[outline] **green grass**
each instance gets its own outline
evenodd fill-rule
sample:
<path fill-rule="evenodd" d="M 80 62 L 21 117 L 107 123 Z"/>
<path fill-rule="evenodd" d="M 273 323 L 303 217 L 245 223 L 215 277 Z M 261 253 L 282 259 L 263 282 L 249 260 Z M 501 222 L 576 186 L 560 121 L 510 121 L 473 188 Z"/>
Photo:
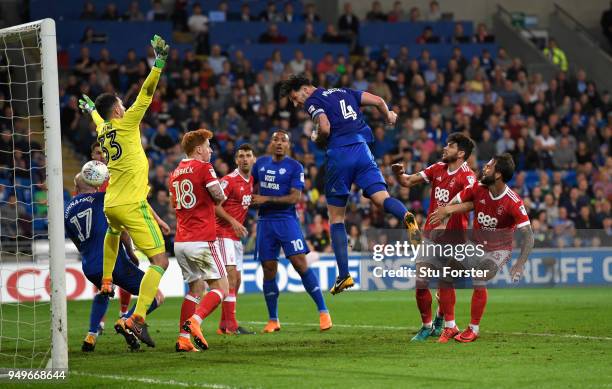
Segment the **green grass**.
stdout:
<path fill-rule="evenodd" d="M 282 294 L 279 303 L 282 331 L 274 334 L 236 337 L 214 335 L 219 313 L 205 320 L 204 331 L 211 348 L 202 353 L 180 354 L 174 352 L 181 299 L 170 299 L 148 319 L 158 347 L 136 353 L 127 352 L 122 338 L 109 331 L 100 337 L 95 353 L 81 354 L 80 346 L 87 329 L 90 302 L 69 302 L 70 379 L 61 385 L 71 387 L 154 387 L 199 386 L 283 388 L 306 387 L 429 388 L 440 386 L 448 388 L 539 387 L 612 388 L 612 290 L 608 288 L 568 288 L 564 289 L 502 289 L 489 291 L 489 301 L 481 327 L 481 338 L 473 344 L 438 344 L 433 340 L 418 345 L 408 342 L 419 324 L 413 291 L 365 292 L 347 292 L 337 296 L 325 295 L 336 327 L 325 333 L 318 332 L 318 316 L 307 294 Z M 240 295 L 238 302 L 238 317 L 249 326 L 260 331 L 267 316 L 262 295 Z M 471 291 L 462 289 L 457 296 L 457 321 L 461 328 L 467 324 Z M 109 317 L 117 313 L 117 302 L 112 302 Z M 113 326 L 109 318 L 107 327 Z"/>

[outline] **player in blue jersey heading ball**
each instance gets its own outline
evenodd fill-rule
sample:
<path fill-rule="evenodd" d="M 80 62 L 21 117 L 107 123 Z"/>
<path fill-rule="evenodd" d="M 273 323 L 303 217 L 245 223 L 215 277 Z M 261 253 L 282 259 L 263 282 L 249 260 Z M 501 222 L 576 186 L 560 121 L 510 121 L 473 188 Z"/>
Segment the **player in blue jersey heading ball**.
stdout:
<path fill-rule="evenodd" d="M 348 243 L 345 225 L 345 211 L 352 184 L 356 184 L 372 202 L 405 223 L 407 227 L 410 241 L 415 245 L 420 242 L 420 235 L 415 218 L 400 201 L 390 196 L 383 176 L 368 146 L 374 140 L 372 130 L 364 120 L 360 107 L 365 106 L 375 106 L 390 125 L 394 125 L 397 119 L 396 113 L 389 110 L 386 103 L 381 97 L 365 92 L 344 88 L 316 88 L 308 78 L 300 75 L 294 75 L 281 83 L 281 97 L 288 97 L 295 107 L 302 107 L 309 114 L 315 125 L 312 137 L 319 147 L 327 146 L 327 162 L 325 192 L 330 223 L 332 245 L 336 258 L 339 274 L 330 292 L 336 294 L 353 286 L 354 282 L 348 270 Z"/>

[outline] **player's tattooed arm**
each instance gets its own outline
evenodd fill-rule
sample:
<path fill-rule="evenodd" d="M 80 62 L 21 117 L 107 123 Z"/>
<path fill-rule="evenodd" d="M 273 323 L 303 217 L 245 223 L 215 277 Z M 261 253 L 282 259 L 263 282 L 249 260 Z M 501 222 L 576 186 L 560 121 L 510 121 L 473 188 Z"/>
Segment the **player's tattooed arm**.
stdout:
<path fill-rule="evenodd" d="M 411 187 L 425 182 L 425 180 L 422 175 L 418 173 L 410 175 L 405 173 L 405 169 L 402 163 L 392 164 L 392 170 L 396 178 L 401 186 L 407 187 Z"/>
<path fill-rule="evenodd" d="M 523 273 L 525 264 L 534 246 L 534 235 L 532 230 L 531 225 L 527 225 L 518 229 L 520 235 L 521 247 L 520 254 L 517 260 L 510 270 L 511 277 L 514 282 L 518 282 Z"/>
<path fill-rule="evenodd" d="M 311 136 L 311 140 L 314 141 L 317 146 L 321 148 L 326 148 L 327 139 L 330 135 L 331 127 L 329 120 L 326 114 L 322 113 L 317 116 L 314 120 L 314 128 Z"/>
<path fill-rule="evenodd" d="M 454 214 L 459 213 L 465 213 L 469 212 L 474 209 L 473 202 L 461 202 L 457 195 L 454 199 L 445 206 L 437 207 L 435 211 L 431 214 L 430 221 L 431 224 L 434 225 L 446 222 L 447 218 Z"/>
<path fill-rule="evenodd" d="M 139 260 L 135 253 L 132 243 L 132 241 L 127 231 L 122 231 L 120 238 L 121 242 L 123 245 L 128 255 L 128 256 L 133 263 L 137 265 L 139 264 Z"/>
<path fill-rule="evenodd" d="M 255 194 L 253 194 L 251 204 L 255 206 L 259 206 L 265 204 L 279 204 L 292 205 L 296 204 L 300 201 L 302 193 L 300 189 L 292 188 L 290 193 L 288 195 L 280 196 L 266 196 Z"/>
<path fill-rule="evenodd" d="M 381 97 L 367 92 L 363 92 L 361 99 L 361 106 L 373 106 L 377 108 L 381 114 L 383 118 L 385 118 L 387 123 L 391 125 L 395 125 L 397 118 L 397 114 L 393 111 L 389 110 L 386 102 Z"/>
<path fill-rule="evenodd" d="M 214 181 L 207 185 L 206 189 L 208 191 L 216 205 L 220 204 L 227 199 L 223 190 L 223 189 L 220 184 L 219 181 Z"/>
<path fill-rule="evenodd" d="M 243 225 L 237 220 L 233 217 L 223 208 L 221 204 L 217 204 L 215 208 L 215 212 L 216 216 L 224 220 L 229 223 L 234 231 L 238 237 L 243 238 L 248 236 L 248 231 L 244 225 Z"/>

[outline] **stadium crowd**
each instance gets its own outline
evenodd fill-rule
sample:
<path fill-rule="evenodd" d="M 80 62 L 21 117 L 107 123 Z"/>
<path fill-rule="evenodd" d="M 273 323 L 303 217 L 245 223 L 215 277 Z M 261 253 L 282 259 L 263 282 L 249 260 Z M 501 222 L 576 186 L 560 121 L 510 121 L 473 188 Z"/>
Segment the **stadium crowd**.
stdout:
<path fill-rule="evenodd" d="M 303 49 L 295 52 L 294 58 L 283 58 L 277 50 L 260 71 L 254 70 L 248 58 L 239 51 L 230 56 L 213 43 L 208 56 L 196 55 L 196 50 L 172 50 L 163 76 L 141 129 L 142 141 L 150 161 L 151 205 L 162 218 L 174 224 L 167 188 L 168 175 L 181 159 L 180 138 L 187 131 L 205 127 L 214 131 L 214 166 L 220 176 L 234 170 L 233 152 L 242 142 L 252 143 L 258 155 L 264 155 L 272 132 L 281 128 L 292 134 L 292 155 L 306 167 L 305 189 L 298 210 L 311 248 L 320 252 L 331 252 L 324 193 L 325 151 L 317 148 L 310 139 L 312 124 L 305 113 L 294 109 L 286 99 L 279 99 L 279 82 L 294 73 L 304 73 L 322 88 L 345 87 L 368 91 L 384 98 L 400 116 L 395 127 L 386 127 L 376 110 L 365 112 L 376 139 L 370 147 L 385 176 L 391 192 L 417 214 L 422 225 L 429 202 L 429 187 L 400 188 L 391 171 L 391 163 L 403 162 L 408 172 L 416 172 L 439 160 L 449 133 L 462 131 L 474 140 L 478 148 L 468 163 L 476 171 L 496 153 L 509 152 L 514 156 L 518 171 L 510 186 L 524 198 L 536 238 L 536 247 L 598 246 L 612 238 L 612 158 L 610 149 L 612 137 L 612 103 L 609 91 L 601 91 L 582 69 L 574 75 L 561 71 L 549 82 L 538 73 L 529 73 L 519 58 L 512 58 L 502 47 L 495 53 L 487 52 L 468 59 L 456 46 L 448 63 L 439 63 L 424 53 L 415 57 L 406 46 L 393 58 L 385 49 L 378 55 L 327 56 L 315 64 L 308 57 L 308 44 L 314 32 L 306 32 Z M 93 98 L 103 92 L 116 92 L 131 104 L 155 57 L 151 49 L 144 59 L 134 53 L 111 53 L 101 45 L 99 61 L 91 58 L 88 47 L 83 47 L 71 70 L 60 79 L 62 133 L 65 141 L 71 142 L 86 160 L 96 139 L 94 123 L 78 110 L 77 99 L 83 92 Z M 351 198 L 347 220 L 352 251 L 366 250 L 380 230 L 398 226 L 398 220 L 386 217 L 356 191 Z M 135 1 L 129 20 L 170 18 L 178 30 L 192 29 L 194 17 L 206 22 L 197 5 L 188 11 L 187 1 L 177 0 L 173 11 L 157 9 L 157 0 L 150 12 L 139 11 Z M 364 21 L 437 20 L 442 14 L 435 0 L 423 18 L 417 7 L 404 14 L 399 2 L 386 14 L 375 0 Z M 331 25 L 325 34 L 338 34 L 356 43 L 360 19 L 347 6 L 336 26 Z M 236 15 L 227 18 L 270 21 L 293 20 L 288 6 L 282 12 L 268 11 L 258 16 Z M 493 40 L 482 23 L 473 37 L 462 37 L 458 28 L 456 43 L 465 38 L 473 42 L 489 42 Z M 254 250 L 255 224 L 250 216 L 247 253 Z M 315 9 L 309 3 L 301 20 L 319 20 Z M 103 17 L 86 5 L 82 18 Z M 264 41 L 275 42 L 279 39 L 271 26 Z M 0 136 L 0 150 L 9 146 L 10 135 Z M 4 103 L 1 110 L 8 118 L 10 107 Z M 424 30 L 423 43 L 433 39 Z M 3 121 L 0 130 L 11 129 Z M 172 239 L 167 239 L 168 249 L 172 249 Z M 195 33 L 207 34 L 203 28 Z"/>

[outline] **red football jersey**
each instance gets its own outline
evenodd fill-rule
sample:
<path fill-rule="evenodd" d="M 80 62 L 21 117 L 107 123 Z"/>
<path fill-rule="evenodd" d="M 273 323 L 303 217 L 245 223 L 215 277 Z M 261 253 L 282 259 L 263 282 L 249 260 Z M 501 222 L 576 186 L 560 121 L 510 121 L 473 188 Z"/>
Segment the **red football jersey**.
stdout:
<path fill-rule="evenodd" d="M 107 186 L 108 188 L 109 180 L 110 179 L 108 179 L 98 188 L 98 192 L 106 192 Z"/>
<path fill-rule="evenodd" d="M 215 215 L 215 203 L 206 188 L 218 182 L 214 169 L 210 163 L 193 159 L 183 159 L 175 170 L 170 174 L 169 187 L 173 206 L 176 211 L 177 226 L 175 238 L 175 242 L 207 242 L 216 240 Z"/>
<path fill-rule="evenodd" d="M 237 168 L 235 171 L 227 175 L 220 180 L 222 187 L 227 198 L 222 206 L 227 213 L 242 224 L 245 222 L 253 192 L 254 179 L 251 175 L 247 181 L 239 172 Z M 216 220 L 217 236 L 223 238 L 229 238 L 235 240 L 240 240 L 229 223 L 217 216 Z"/>
<path fill-rule="evenodd" d="M 443 162 L 437 162 L 419 173 L 431 186 L 430 202 L 427 219 L 424 228 L 424 237 L 430 237 L 430 231 L 436 227 L 431 225 L 430 216 L 438 207 L 445 206 L 460 192 L 467 187 L 476 183 L 477 180 L 475 175 L 465 162 L 460 167 L 453 171 L 449 171 L 448 164 Z M 453 241 L 465 241 L 464 232 L 467 228 L 468 222 L 468 214 L 456 214 L 451 216 L 445 228 L 445 233 L 436 237 L 436 241 L 443 239 Z"/>
<path fill-rule="evenodd" d="M 473 202 L 474 207 L 473 240 L 484 245 L 486 251 L 505 250 L 511 250 L 514 230 L 530 224 L 529 218 L 522 200 L 518 195 L 507 186 L 502 194 L 494 198 L 485 184 L 479 184 L 467 188 L 457 195 L 458 199 L 462 202 Z"/>

